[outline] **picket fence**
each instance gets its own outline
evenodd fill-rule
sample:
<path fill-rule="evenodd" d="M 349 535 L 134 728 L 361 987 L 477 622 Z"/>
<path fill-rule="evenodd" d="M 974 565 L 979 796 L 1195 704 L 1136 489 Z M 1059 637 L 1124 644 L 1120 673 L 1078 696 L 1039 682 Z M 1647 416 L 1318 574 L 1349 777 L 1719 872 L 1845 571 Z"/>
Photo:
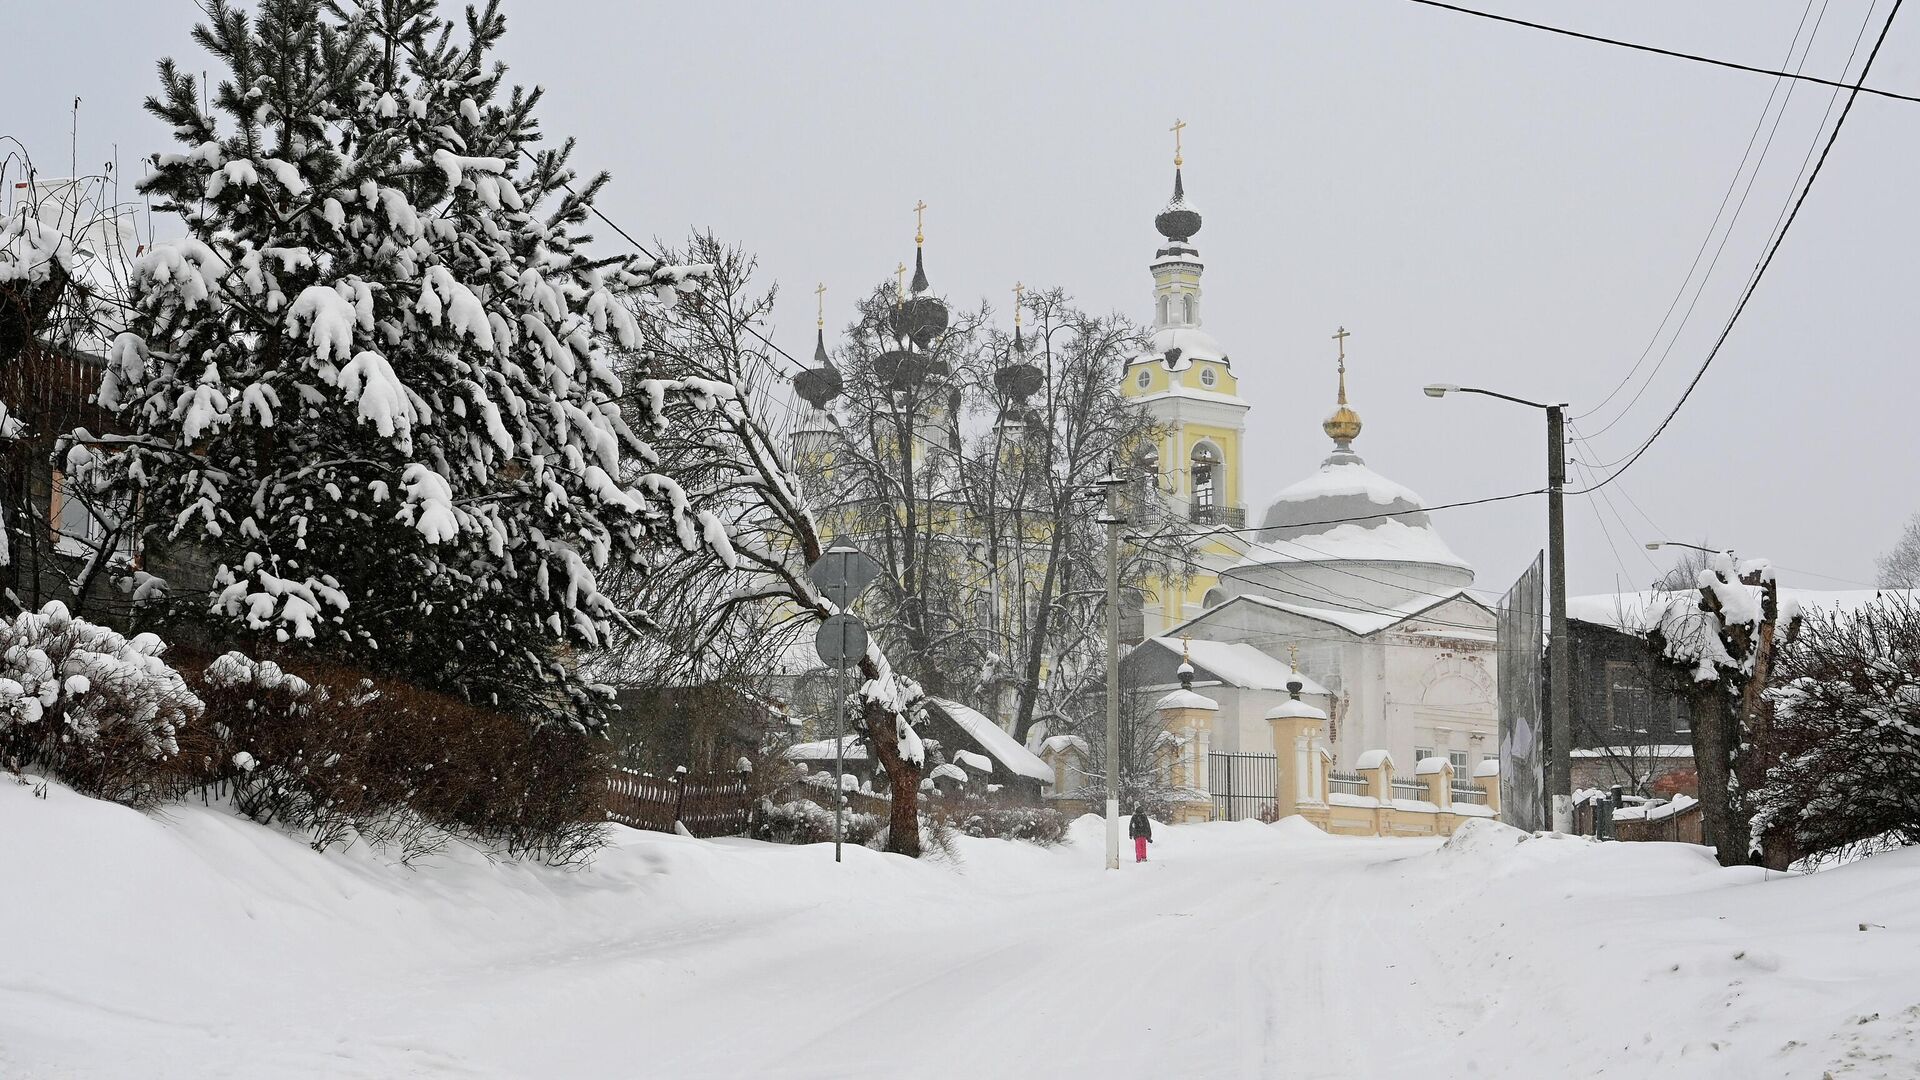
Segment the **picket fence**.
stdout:
<path fill-rule="evenodd" d="M 672 833 L 676 819 L 694 836 L 705 837 L 736 835 L 746 832 L 751 820 L 752 800 L 744 780 L 735 776 L 698 776 L 686 774 L 664 777 L 618 768 L 609 777 L 605 807 L 606 819 L 640 829 Z"/>

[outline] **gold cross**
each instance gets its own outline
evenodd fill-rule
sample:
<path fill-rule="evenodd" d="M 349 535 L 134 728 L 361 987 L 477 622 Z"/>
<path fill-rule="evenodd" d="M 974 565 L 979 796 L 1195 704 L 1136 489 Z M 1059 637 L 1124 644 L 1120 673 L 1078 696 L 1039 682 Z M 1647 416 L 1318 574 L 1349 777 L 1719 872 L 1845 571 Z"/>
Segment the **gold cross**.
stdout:
<path fill-rule="evenodd" d="M 1332 337 L 1338 342 L 1340 360 L 1344 362 L 1344 340 L 1351 335 L 1342 325 Z"/>
<path fill-rule="evenodd" d="M 1183 654 L 1182 652 L 1183 663 L 1190 663 L 1190 636 L 1183 635 L 1182 640 Z"/>
<path fill-rule="evenodd" d="M 1013 289 L 1015 297 L 1015 323 L 1016 327 L 1021 326 L 1022 314 L 1022 299 L 1025 288 L 1022 283 L 1017 282 Z"/>
<path fill-rule="evenodd" d="M 928 207 L 923 200 L 918 200 L 914 208 L 916 215 L 916 245 L 924 244 L 924 212 Z"/>
<path fill-rule="evenodd" d="M 1298 673 L 1298 663 L 1297 661 L 1298 647 L 1297 643 L 1290 643 L 1288 647 L 1290 656 L 1290 661 L 1293 672 Z"/>
<path fill-rule="evenodd" d="M 903 261 L 896 266 L 898 298 L 903 301 L 906 295 L 904 283 L 904 279 L 907 271 Z"/>
<path fill-rule="evenodd" d="M 1177 118 L 1175 123 L 1169 130 L 1176 135 L 1176 154 L 1174 160 L 1176 167 L 1182 166 L 1181 137 L 1182 129 L 1187 126 L 1186 122 Z"/>
<path fill-rule="evenodd" d="M 817 315 L 816 324 L 818 328 L 824 328 L 824 294 L 827 288 L 822 281 L 815 290 L 817 301 Z"/>

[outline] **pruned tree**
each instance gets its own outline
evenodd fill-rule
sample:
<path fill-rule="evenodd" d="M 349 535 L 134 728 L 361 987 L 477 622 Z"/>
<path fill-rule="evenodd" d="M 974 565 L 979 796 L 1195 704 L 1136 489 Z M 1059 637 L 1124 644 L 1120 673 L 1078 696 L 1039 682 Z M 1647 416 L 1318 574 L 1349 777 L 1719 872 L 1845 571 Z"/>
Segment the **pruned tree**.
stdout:
<path fill-rule="evenodd" d="M 537 150 L 540 91 L 511 86 L 493 55 L 506 29 L 497 2 L 468 11 L 460 29 L 437 16 L 435 0 L 263 0 L 252 15 L 225 0 L 212 0 L 193 37 L 227 69 L 205 108 L 200 83 L 169 60 L 148 109 L 172 129 L 181 150 L 157 156 L 143 190 L 186 223 L 186 238 L 156 245 L 134 265 L 131 324 L 113 341 L 100 397 L 132 431 L 109 439 L 78 432 L 66 463 L 108 496 L 137 507 L 148 551 L 187 570 L 172 581 L 172 615 L 207 620 L 219 636 L 324 648 L 353 662 L 549 721 L 594 726 L 605 702 L 571 656 L 604 641 L 619 615 L 599 585 L 606 568 L 669 548 L 726 547 L 717 519 L 696 509 L 674 477 L 631 466 L 653 456 L 628 416 L 657 433 L 672 405 L 691 398 L 710 408 L 728 388 L 649 383 L 626 415 L 609 351 L 640 345 L 627 300 L 664 304 L 698 285 L 701 268 L 587 255 L 582 227 L 607 177 L 579 178 L 568 165 L 571 142 Z M 210 581 L 190 572 L 204 558 Z"/>
<path fill-rule="evenodd" d="M 1748 795 L 1765 763 L 1753 748 L 1769 745 L 1768 716 L 1761 707 L 1760 692 L 1767 684 L 1781 608 L 1774 572 L 1766 560 L 1752 560 L 1736 565 L 1729 552 L 1710 556 L 1708 567 L 1699 572 L 1694 594 L 1673 592 L 1651 612 L 1650 648 L 1665 663 L 1685 673 L 1705 838 L 1724 866 L 1746 864 L 1752 845 L 1752 806 Z M 1797 613 L 1785 613 L 1789 638 L 1797 621 Z"/>

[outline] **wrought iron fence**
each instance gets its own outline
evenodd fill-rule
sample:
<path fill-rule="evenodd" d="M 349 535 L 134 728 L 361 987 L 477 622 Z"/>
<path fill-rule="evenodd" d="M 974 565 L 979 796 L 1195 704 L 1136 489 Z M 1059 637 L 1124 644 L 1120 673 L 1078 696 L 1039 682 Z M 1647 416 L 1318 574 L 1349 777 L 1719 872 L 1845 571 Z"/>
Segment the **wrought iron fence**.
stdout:
<path fill-rule="evenodd" d="M 1465 786 L 1455 783 L 1451 788 L 1452 802 L 1457 803 L 1470 803 L 1484 805 L 1488 802 L 1486 792 L 1477 786 Z"/>
<path fill-rule="evenodd" d="M 1366 778 L 1358 774 L 1332 772 L 1328 776 L 1328 786 L 1330 792 L 1361 796 L 1368 795 L 1368 786 Z"/>
<path fill-rule="evenodd" d="M 1258 819 L 1269 816 L 1273 811 L 1277 777 L 1277 760 L 1275 754 L 1211 752 L 1208 759 L 1208 775 L 1213 801 L 1214 816 L 1218 820 Z"/>
<path fill-rule="evenodd" d="M 1427 799 L 1427 789 L 1425 784 L 1417 781 L 1410 781 L 1395 779 L 1392 783 L 1392 796 L 1397 799 L 1422 800 Z"/>

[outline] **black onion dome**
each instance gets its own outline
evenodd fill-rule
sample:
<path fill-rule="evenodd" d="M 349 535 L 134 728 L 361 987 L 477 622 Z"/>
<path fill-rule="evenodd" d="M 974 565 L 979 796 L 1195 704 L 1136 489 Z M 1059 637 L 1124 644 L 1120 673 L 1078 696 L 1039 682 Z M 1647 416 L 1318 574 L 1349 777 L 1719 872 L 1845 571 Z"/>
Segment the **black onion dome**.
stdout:
<path fill-rule="evenodd" d="M 946 362 L 912 350 L 891 350 L 881 354 L 874 362 L 874 374 L 887 389 L 895 391 L 909 390 L 930 378 L 941 378 L 948 374 L 949 368 Z"/>
<path fill-rule="evenodd" d="M 1033 364 L 1021 360 L 1001 367 L 995 374 L 995 385 L 1003 397 L 1022 403 L 1040 389 L 1043 379 L 1042 371 Z"/>
<path fill-rule="evenodd" d="M 839 396 L 843 388 L 843 379 L 837 368 L 832 364 L 824 347 L 824 330 L 817 330 L 816 349 L 814 355 L 815 366 L 795 374 L 792 379 L 797 394 L 816 409 L 824 409 L 828 402 Z"/>
<path fill-rule="evenodd" d="M 926 292 L 930 286 L 924 267 L 923 249 L 917 248 L 915 269 L 913 279 L 910 286 L 910 292 L 915 295 Z"/>
<path fill-rule="evenodd" d="M 1201 215 L 1186 204 L 1181 170 L 1177 166 L 1173 196 L 1165 208 L 1155 218 L 1156 229 L 1167 239 L 1176 243 L 1188 242 L 1200 229 L 1202 222 Z"/>

